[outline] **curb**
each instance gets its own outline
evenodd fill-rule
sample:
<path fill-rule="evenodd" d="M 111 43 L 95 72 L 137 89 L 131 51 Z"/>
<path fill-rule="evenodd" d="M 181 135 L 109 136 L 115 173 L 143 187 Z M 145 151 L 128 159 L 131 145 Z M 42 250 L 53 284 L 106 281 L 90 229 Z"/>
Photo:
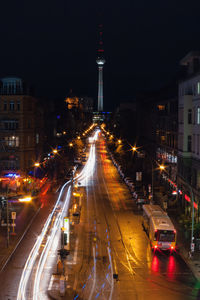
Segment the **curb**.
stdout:
<path fill-rule="evenodd" d="M 179 251 L 178 253 L 190 269 L 197 281 L 200 281 L 200 267 L 199 270 L 198 272 L 193 264 L 194 261 L 188 258 L 188 253 L 182 246 L 182 250 L 180 246 Z M 199 265 L 200 266 L 200 262 Z"/>

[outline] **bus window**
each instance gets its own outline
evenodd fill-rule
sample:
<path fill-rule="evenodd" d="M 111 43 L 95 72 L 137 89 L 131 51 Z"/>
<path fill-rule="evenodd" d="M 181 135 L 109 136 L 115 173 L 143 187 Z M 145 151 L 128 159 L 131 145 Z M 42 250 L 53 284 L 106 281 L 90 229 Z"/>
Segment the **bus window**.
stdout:
<path fill-rule="evenodd" d="M 158 239 L 159 241 L 168 242 L 174 242 L 175 240 L 175 235 L 174 231 L 164 230 L 159 230 L 159 239 Z"/>

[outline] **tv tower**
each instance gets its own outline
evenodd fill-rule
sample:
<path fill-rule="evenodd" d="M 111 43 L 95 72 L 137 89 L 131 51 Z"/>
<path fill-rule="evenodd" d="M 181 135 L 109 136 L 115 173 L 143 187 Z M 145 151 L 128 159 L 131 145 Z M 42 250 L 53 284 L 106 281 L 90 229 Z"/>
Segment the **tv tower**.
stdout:
<path fill-rule="evenodd" d="M 99 72 L 98 79 L 98 110 L 99 112 L 103 111 L 103 67 L 105 62 L 106 62 L 104 58 L 103 39 L 102 41 L 103 29 L 103 27 L 101 23 L 99 26 L 99 43 L 97 53 L 97 57 L 96 61 L 98 65 L 98 74 Z"/>

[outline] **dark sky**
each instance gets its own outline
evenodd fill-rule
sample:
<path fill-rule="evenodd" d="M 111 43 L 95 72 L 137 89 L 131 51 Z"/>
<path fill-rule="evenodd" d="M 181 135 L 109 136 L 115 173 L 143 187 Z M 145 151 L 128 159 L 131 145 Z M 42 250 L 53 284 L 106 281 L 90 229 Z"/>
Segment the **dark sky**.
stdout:
<path fill-rule="evenodd" d="M 105 108 L 111 109 L 115 103 L 133 98 L 138 90 L 156 89 L 166 84 L 176 76 L 180 59 L 192 50 L 200 50 L 200 1 L 188 0 L 168 0 L 164 1 L 158 0 L 121 1 L 107 0 L 97 1 L 41 0 L 7 1 L 1 2 L 0 15 L 0 51 L 1 55 L 0 72 L 0 77 L 11 76 L 19 76 L 35 87 L 37 95 L 51 98 L 55 97 L 64 98 L 71 87 L 76 94 L 83 94 L 97 98 L 97 83 L 98 77 L 96 61 L 97 39 L 97 29 L 99 21 L 99 12 L 102 16 L 101 20 L 104 27 L 104 43 L 106 63 L 104 69 L 104 97 Z"/>

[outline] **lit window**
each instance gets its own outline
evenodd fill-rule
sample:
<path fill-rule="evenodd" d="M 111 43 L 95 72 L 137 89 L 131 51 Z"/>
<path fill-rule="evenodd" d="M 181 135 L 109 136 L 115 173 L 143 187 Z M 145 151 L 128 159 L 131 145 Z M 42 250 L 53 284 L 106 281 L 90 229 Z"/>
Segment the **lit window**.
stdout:
<path fill-rule="evenodd" d="M 197 85 L 197 93 L 199 96 L 200 92 L 200 82 L 198 82 Z"/>
<path fill-rule="evenodd" d="M 39 142 L 39 134 L 37 132 L 36 137 L 36 144 L 40 143 Z"/>
<path fill-rule="evenodd" d="M 158 105 L 157 107 L 159 111 L 161 111 L 165 110 L 165 105 Z"/>
<path fill-rule="evenodd" d="M 200 124 L 200 107 L 198 107 L 197 110 L 197 124 Z"/>
<path fill-rule="evenodd" d="M 17 136 L 11 136 L 3 138 L 5 139 L 5 145 L 9 147 L 19 147 L 19 137 Z"/>

